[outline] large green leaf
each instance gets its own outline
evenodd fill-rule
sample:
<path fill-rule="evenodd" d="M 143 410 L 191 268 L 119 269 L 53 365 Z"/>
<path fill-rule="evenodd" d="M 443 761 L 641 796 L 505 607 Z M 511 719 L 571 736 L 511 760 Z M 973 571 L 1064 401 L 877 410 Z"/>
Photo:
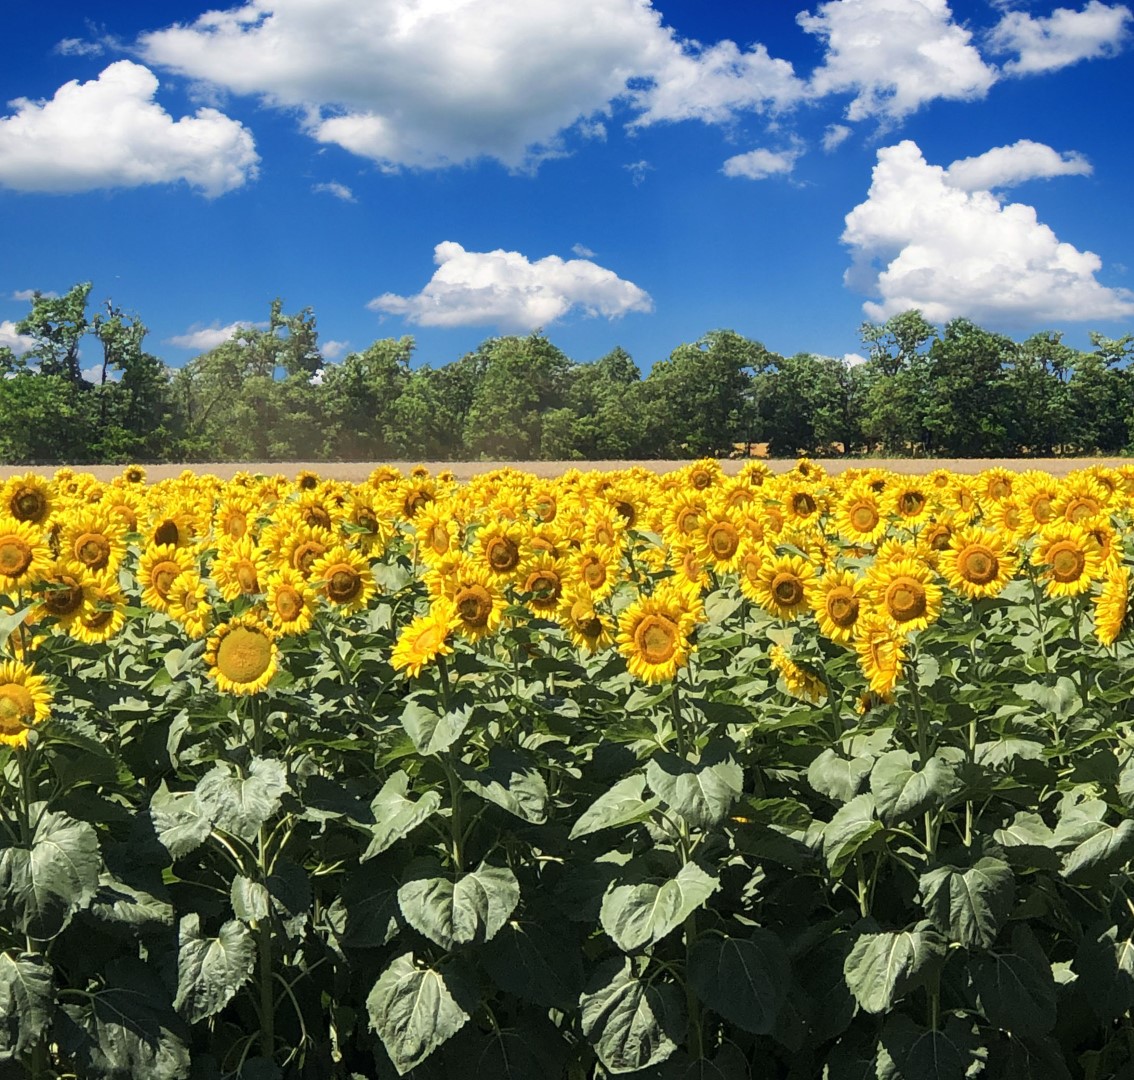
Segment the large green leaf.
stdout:
<path fill-rule="evenodd" d="M 465 705 L 441 714 L 423 701 L 409 700 L 401 713 L 402 725 L 420 755 L 435 755 L 449 749 L 462 735 L 472 716 L 472 705 Z"/>
<path fill-rule="evenodd" d="M 1062 875 L 1074 884 L 1093 876 L 1105 876 L 1120 871 L 1134 856 L 1134 820 L 1126 818 L 1113 828 L 1100 822 L 1092 835 L 1082 841 L 1064 857 L 1061 870 Z"/>
<path fill-rule="evenodd" d="M 465 995 L 451 972 L 418 964 L 411 953 L 404 953 L 393 961 L 381 974 L 368 995 L 367 1006 L 371 1026 L 378 1035 L 399 1075 L 403 1075 L 421 1063 L 439 1046 L 459 1031 L 469 1018 L 469 1014 L 458 1001 Z"/>
<path fill-rule="evenodd" d="M 1134 1007 L 1134 937 L 1128 932 L 1121 932 L 1115 924 L 1105 920 L 1087 928 L 1080 942 L 1073 964 L 1083 994 L 1099 1018 L 1105 1021 L 1121 1016 Z"/>
<path fill-rule="evenodd" d="M 875 835 L 883 830 L 883 826 L 876 816 L 875 797 L 867 792 L 857 796 L 837 811 L 830 821 L 822 828 L 822 843 L 824 858 L 833 877 L 841 877 L 854 857 Z"/>
<path fill-rule="evenodd" d="M 839 803 L 847 803 L 859 793 L 873 767 L 873 759 L 865 757 L 845 758 L 831 748 L 826 748 L 808 765 L 807 778 L 812 788 L 820 794 Z"/>
<path fill-rule="evenodd" d="M 674 984 L 657 979 L 646 981 L 637 976 L 631 959 L 610 958 L 598 967 L 580 998 L 580 1016 L 583 1033 L 594 1048 L 602 1064 L 613 1074 L 629 1073 L 663 1062 L 675 1051 L 684 1034 L 686 1019 L 682 994 Z"/>
<path fill-rule="evenodd" d="M 436 790 L 427 790 L 417 801 L 407 797 L 409 778 L 405 772 L 399 770 L 389 777 L 370 804 L 375 823 L 370 828 L 372 839 L 360 859 L 365 861 L 381 853 L 405 836 L 435 813 L 441 804 L 441 796 Z"/>
<path fill-rule="evenodd" d="M 2 952 L 0 956 L 0 1061 L 6 1061 L 35 1045 L 51 1020 L 54 994 L 53 967 L 39 954 Z"/>
<path fill-rule="evenodd" d="M 754 1034 L 767 1034 L 772 1031 L 790 986 L 791 970 L 787 952 L 778 936 L 766 928 L 756 927 L 746 937 L 725 937 L 714 934 L 706 935 L 696 942 L 689 956 L 687 976 L 697 995 L 709 1008 L 737 1027 Z"/>
<path fill-rule="evenodd" d="M 102 859 L 96 832 L 89 823 L 74 820 L 64 813 L 42 810 L 42 804 L 36 804 L 34 810 L 39 816 L 30 848 L 10 847 L 0 852 L 0 902 L 11 914 L 13 927 L 21 933 L 43 940 L 54 937 L 64 929 L 74 914 L 90 905 L 98 887 Z"/>
<path fill-rule="evenodd" d="M 579 941 L 564 932 L 552 918 L 525 918 L 518 920 L 508 920 L 495 937 L 482 950 L 481 959 L 489 975 L 499 988 L 507 993 L 542 1006 L 569 1012 L 576 1006 L 583 983 L 583 969 Z"/>
<path fill-rule="evenodd" d="M 694 763 L 670 753 L 657 753 L 646 766 L 646 778 L 649 786 L 660 798 L 664 804 L 695 828 L 708 828 L 722 822 L 743 789 L 743 769 L 733 758 L 718 748 L 709 748 L 698 763 Z"/>
<path fill-rule="evenodd" d="M 519 902 L 521 887 L 510 868 L 483 864 L 475 871 L 462 875 L 455 880 L 444 874 L 433 860 L 421 860 L 411 871 L 411 877 L 397 891 L 398 904 L 407 922 L 421 933 L 445 949 L 452 949 L 457 945 L 490 940 L 500 930 Z"/>
<path fill-rule="evenodd" d="M 931 757 L 919 768 L 913 756 L 904 750 L 893 750 L 881 755 L 875 763 L 870 775 L 870 787 L 875 798 L 879 816 L 888 825 L 906 820 L 943 805 L 952 790 L 956 780 L 953 767 L 938 757 Z"/>
<path fill-rule="evenodd" d="M 946 942 L 925 922 L 914 928 L 898 932 L 863 933 L 848 954 L 844 967 L 844 976 L 848 987 L 863 1010 L 874 1015 L 885 1012 L 910 989 L 920 984 L 932 969 L 943 961 L 946 953 Z"/>
<path fill-rule="evenodd" d="M 908 1017 L 899 1013 L 889 1018 L 883 1028 L 878 1051 L 877 1080 L 965 1080 L 981 1070 L 987 1052 L 971 1029 L 971 1025 L 954 1016 L 949 1016 L 943 1025 L 935 1030 L 920 1027 Z"/>
<path fill-rule="evenodd" d="M 252 761 L 246 775 L 236 775 L 227 763 L 219 762 L 198 783 L 196 790 L 199 803 L 214 825 L 229 833 L 250 842 L 255 838 L 260 828 L 279 808 L 282 795 L 289 789 L 285 769 L 278 761 L 258 758 Z"/>
<path fill-rule="evenodd" d="M 1059 1043 L 1050 1037 L 1035 1038 L 1006 1033 L 991 1043 L 987 1068 L 985 1075 L 996 1080 L 1071 1080 L 1071 1074 Z"/>
<path fill-rule="evenodd" d="M 690 862 L 683 865 L 675 877 L 658 884 L 650 882 L 615 886 L 604 897 L 600 913 L 600 921 L 603 928 L 624 952 L 635 952 L 659 940 L 680 925 L 688 915 L 700 907 L 719 886 L 718 880 Z"/>
<path fill-rule="evenodd" d="M 607 828 L 617 827 L 641 821 L 658 805 L 658 798 L 646 798 L 644 794 L 646 779 L 643 773 L 637 772 L 620 780 L 593 802 L 577 820 L 569 835 L 571 841 Z"/>
<path fill-rule="evenodd" d="M 1050 870 L 1058 869 L 1060 862 L 1059 855 L 1054 849 L 1055 837 L 1053 832 L 1039 815 L 1030 811 L 1019 811 L 1008 825 L 993 832 L 993 839 L 1005 848 L 1005 855 L 1014 866 L 1020 869 L 1038 868 Z"/>
<path fill-rule="evenodd" d="M 952 940 L 968 947 L 988 949 L 992 945 L 1010 913 L 1015 893 L 1015 880 L 1011 868 L 1001 860 L 985 856 L 968 868 L 948 866 L 936 868 L 921 876 L 920 885 L 923 906 L 928 917 L 935 927 Z"/>
<path fill-rule="evenodd" d="M 222 925 L 216 937 L 202 936 L 198 914 L 187 914 L 181 920 L 179 930 L 178 985 L 173 1007 L 192 1024 L 218 1013 L 251 978 L 256 956 L 254 934 L 241 922 L 233 918 Z"/>
<path fill-rule="evenodd" d="M 1052 1030 L 1056 1021 L 1056 988 L 1050 963 L 1027 925 L 1016 928 L 1012 936 L 1012 950 L 982 953 L 972 958 L 968 969 L 979 1005 L 989 1023 L 1005 1031 L 1024 1036 L 1041 1036 Z"/>
<path fill-rule="evenodd" d="M 520 818 L 531 823 L 540 824 L 547 820 L 548 793 L 545 781 L 533 759 L 529 755 L 501 747 L 495 747 L 490 751 L 488 768 L 478 770 L 463 763 L 456 764 L 457 772 L 466 788 Z"/>
<path fill-rule="evenodd" d="M 156 835 L 174 860 L 184 858 L 202 845 L 210 835 L 212 824 L 195 791 L 173 793 L 169 791 L 163 780 L 151 798 L 149 812 Z"/>

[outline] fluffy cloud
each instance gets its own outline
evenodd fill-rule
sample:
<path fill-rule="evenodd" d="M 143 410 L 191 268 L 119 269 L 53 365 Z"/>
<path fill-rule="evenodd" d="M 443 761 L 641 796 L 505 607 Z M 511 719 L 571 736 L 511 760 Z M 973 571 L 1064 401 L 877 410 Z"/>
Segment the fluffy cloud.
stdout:
<path fill-rule="evenodd" d="M 16 323 L 10 320 L 1 320 L 0 325 L 0 348 L 7 348 L 17 355 L 21 355 L 31 349 L 35 343 L 33 338 L 18 334 L 16 327 Z"/>
<path fill-rule="evenodd" d="M 54 291 L 38 291 L 34 289 L 23 289 L 12 292 L 12 299 L 17 301 L 26 302 L 34 301 L 38 292 L 38 295 L 44 298 L 57 298 L 59 294 Z"/>
<path fill-rule="evenodd" d="M 850 287 L 882 298 L 863 305 L 868 317 L 878 321 L 910 308 L 919 308 L 930 321 L 941 322 L 961 316 L 1003 327 L 1123 318 L 1134 314 L 1134 292 L 1105 287 L 1095 277 L 1102 264 L 1098 256 L 1059 241 L 1051 229 L 1037 220 L 1035 208 L 1019 203 L 1006 204 L 987 190 L 966 190 L 950 182 L 949 170 L 927 163 L 918 146 L 909 140 L 879 150 L 867 199 L 848 214 L 842 240 L 852 249 L 854 260 L 845 280 Z"/>
<path fill-rule="evenodd" d="M 349 342 L 345 341 L 329 340 L 320 345 L 319 350 L 324 359 L 332 362 L 338 359 L 349 347 Z"/>
<path fill-rule="evenodd" d="M 9 104 L 17 111 L 0 119 L 0 186 L 25 191 L 61 193 L 184 181 L 211 198 L 240 186 L 256 175 L 258 159 L 251 134 L 239 123 L 210 108 L 199 109 L 195 116 L 175 120 L 153 100 L 159 81 L 148 68 L 129 61 L 117 61 L 90 82 L 70 81 L 59 89 L 50 101 L 35 102 L 21 97 Z"/>
<path fill-rule="evenodd" d="M 971 42 L 972 33 L 955 23 L 946 0 L 830 0 L 819 5 L 816 15 L 801 13 L 796 19 L 804 30 L 821 38 L 826 43 L 827 57 L 811 76 L 810 93 L 816 97 L 849 92 L 855 95 L 846 112 L 851 121 L 876 117 L 888 120 L 898 120 L 937 98 L 968 100 L 983 97 L 996 79 L 995 71 L 987 66 Z"/>
<path fill-rule="evenodd" d="M 467 252 L 460 244 L 450 241 L 437 244 L 433 258 L 438 268 L 420 293 L 409 297 L 386 293 L 367 304 L 371 310 L 399 315 L 418 325 L 450 327 L 493 324 L 510 331 L 525 331 L 548 326 L 576 308 L 588 316 L 619 317 L 628 313 L 653 311 L 652 300 L 643 289 L 586 259 L 565 260 L 553 255 L 532 262 L 517 251 Z"/>
<path fill-rule="evenodd" d="M 357 200 L 351 188 L 339 182 L 331 181 L 332 182 L 318 183 L 312 186 L 312 191 L 316 193 L 322 193 L 329 194 L 342 201 L 354 203 Z"/>
<path fill-rule="evenodd" d="M 168 339 L 168 343 L 177 347 L 202 352 L 208 351 L 230 340 L 237 332 L 251 327 L 265 329 L 268 324 L 263 322 L 234 322 L 226 326 L 198 327 Z"/>
<path fill-rule="evenodd" d="M 1049 17 L 1035 17 L 1023 11 L 1008 11 L 989 37 L 989 46 L 996 52 L 1018 54 L 1018 59 L 1005 63 L 1002 68 L 1007 74 L 1020 75 L 1035 74 L 1055 70 L 1082 60 L 1116 55 L 1127 42 L 1132 13 L 1125 5 L 1109 5 L 1097 0 L 1089 0 L 1082 12 L 1060 7 Z"/>
<path fill-rule="evenodd" d="M 852 129 L 845 125 L 837 124 L 831 124 L 825 130 L 822 139 L 822 147 L 824 151 L 831 152 L 844 142 L 852 133 Z"/>
<path fill-rule="evenodd" d="M 791 173 L 797 160 L 803 152 L 798 146 L 787 150 L 775 151 L 761 148 L 726 159 L 721 171 L 728 177 L 740 177 L 757 180 L 776 175 L 786 175 Z"/>
<path fill-rule="evenodd" d="M 953 162 L 946 171 L 946 180 L 952 186 L 966 191 L 989 190 L 1008 187 L 1028 180 L 1068 175 L 1091 175 L 1092 167 L 1084 156 L 1074 151 L 1062 154 L 1044 144 L 1024 139 L 1007 146 L 993 148 L 983 154 Z"/>

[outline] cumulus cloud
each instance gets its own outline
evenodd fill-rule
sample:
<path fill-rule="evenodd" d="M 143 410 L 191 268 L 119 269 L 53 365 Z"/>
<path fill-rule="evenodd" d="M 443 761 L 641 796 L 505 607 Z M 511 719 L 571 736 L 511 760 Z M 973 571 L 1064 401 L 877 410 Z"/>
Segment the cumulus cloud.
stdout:
<path fill-rule="evenodd" d="M 312 192 L 329 194 L 342 201 L 353 203 L 358 202 L 351 188 L 339 182 L 331 181 L 332 182 L 316 183 L 312 188 Z"/>
<path fill-rule="evenodd" d="M 250 328 L 265 329 L 268 324 L 264 322 L 234 322 L 225 326 L 195 327 L 184 333 L 167 339 L 167 343 L 177 347 L 202 352 L 208 351 L 230 340 L 237 332 Z"/>
<path fill-rule="evenodd" d="M 760 148 L 726 159 L 722 171 L 727 177 L 740 177 L 756 180 L 776 175 L 787 175 L 792 172 L 796 161 L 803 153 L 800 146 L 781 151 L 776 151 Z"/>
<path fill-rule="evenodd" d="M 349 346 L 349 341 L 328 340 L 320 345 L 319 350 L 324 359 L 331 361 L 335 361 L 346 351 Z"/>
<path fill-rule="evenodd" d="M 553 255 L 531 262 L 521 253 L 512 251 L 470 252 L 454 241 L 438 243 L 433 256 L 438 268 L 421 292 L 410 297 L 386 293 L 369 302 L 369 310 L 399 315 L 418 325 L 450 327 L 494 324 L 509 331 L 525 331 L 547 326 L 577 309 L 587 316 L 602 316 L 612 319 L 633 312 L 652 312 L 652 300 L 643 289 L 586 259 L 565 260 Z"/>
<path fill-rule="evenodd" d="M 1081 11 L 1059 7 L 1048 17 L 1036 17 L 1024 11 L 1007 11 L 989 36 L 989 46 L 995 53 L 1017 53 L 1018 58 L 1002 65 L 1005 73 L 1013 75 L 1028 75 L 1056 70 L 1082 60 L 1115 56 L 1128 42 L 1132 12 L 1124 5 L 1109 5 L 1097 0 L 1090 0 Z"/>
<path fill-rule="evenodd" d="M 33 338 L 19 334 L 16 329 L 16 323 L 10 320 L 1 320 L 0 325 L 0 348 L 7 348 L 17 355 L 21 355 L 31 349 L 35 343 Z"/>
<path fill-rule="evenodd" d="M 919 308 L 932 323 L 963 316 L 1003 327 L 1124 318 L 1134 314 L 1134 292 L 1104 286 L 1095 278 L 1103 263 L 1097 255 L 1060 241 L 1049 227 L 1038 221 L 1034 207 L 1018 203 L 1004 203 L 988 190 L 966 190 L 949 182 L 947 169 L 927 163 L 918 145 L 908 140 L 879 150 L 867 199 L 848 214 L 842 239 L 853 251 L 853 265 L 844 278 L 849 287 L 881 298 L 863 305 L 868 318 L 880 321 L 909 308 Z"/>
<path fill-rule="evenodd" d="M 12 292 L 12 299 L 21 302 L 31 302 L 38 296 L 49 299 L 58 297 L 58 292 L 47 290 L 23 289 Z"/>
<path fill-rule="evenodd" d="M 22 97 L 9 103 L 16 112 L 0 119 L 0 185 L 19 191 L 63 193 L 184 181 L 208 197 L 214 197 L 241 186 L 256 175 L 258 159 L 251 134 L 239 123 L 210 108 L 200 108 L 194 116 L 175 120 L 154 99 L 159 81 L 147 67 L 125 60 L 110 64 L 94 81 L 71 81 L 60 87 L 51 100 L 35 102 Z"/>
<path fill-rule="evenodd" d="M 1068 175 L 1090 175 L 1093 167 L 1083 155 L 1074 151 L 1061 154 L 1049 146 L 1029 140 L 1023 139 L 1013 144 L 994 148 L 980 155 L 953 162 L 946 171 L 946 180 L 952 186 L 966 191 L 989 190 L 1008 187 L 1028 180 Z"/>
<path fill-rule="evenodd" d="M 62 39 L 55 45 L 54 50 L 57 54 L 67 56 L 94 56 L 101 55 L 105 47 L 99 42 L 70 37 Z"/>
<path fill-rule="evenodd" d="M 903 118 L 933 99 L 971 100 L 984 97 L 996 78 L 996 72 L 985 64 L 966 29 L 954 22 L 947 0 L 827 0 L 814 15 L 803 12 L 796 17 L 801 28 L 825 41 L 827 53 L 824 62 L 812 74 L 808 88 L 814 98 L 836 93 L 854 93 L 846 115 L 851 120 L 878 118 L 891 121 Z"/>

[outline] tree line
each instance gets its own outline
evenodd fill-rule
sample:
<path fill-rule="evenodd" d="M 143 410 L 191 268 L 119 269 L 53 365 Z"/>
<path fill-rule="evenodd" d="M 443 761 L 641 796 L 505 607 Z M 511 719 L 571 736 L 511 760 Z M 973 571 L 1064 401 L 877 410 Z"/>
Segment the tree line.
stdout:
<path fill-rule="evenodd" d="M 326 460 L 615 460 L 736 455 L 764 443 L 772 456 L 847 454 L 958 457 L 1050 456 L 1134 451 L 1134 333 L 1113 340 L 1091 332 L 1091 350 L 1070 348 L 1056 331 L 1042 331 L 1019 342 L 958 318 L 937 329 L 914 309 L 859 330 L 868 357 L 860 365 L 811 352 L 782 356 L 731 330 L 716 330 L 676 348 L 644 376 L 630 355 L 619 346 L 596 361 L 576 363 L 541 333 L 489 338 L 471 352 L 441 367 L 414 363 L 414 338 L 381 339 L 333 364 L 323 359 L 312 309 L 289 314 L 274 300 L 266 328 L 241 328 L 231 339 L 174 369 L 145 349 L 146 324 L 109 301 L 90 314 L 91 283 L 80 283 L 62 297 L 37 295 L 16 330 L 33 344 L 22 354 L 0 347 L 0 462 L 7 464 Z M 81 368 L 93 342 L 98 359 L 95 370 Z"/>

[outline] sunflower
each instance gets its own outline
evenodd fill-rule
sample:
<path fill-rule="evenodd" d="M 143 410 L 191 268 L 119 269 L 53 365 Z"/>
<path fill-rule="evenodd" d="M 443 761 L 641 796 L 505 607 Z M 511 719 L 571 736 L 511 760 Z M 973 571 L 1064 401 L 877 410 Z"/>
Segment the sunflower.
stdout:
<path fill-rule="evenodd" d="M 507 600 L 500 586 L 491 574 L 476 562 L 468 558 L 461 558 L 454 569 L 445 576 L 437 594 L 449 597 L 454 603 L 457 621 L 455 629 L 461 636 L 473 641 L 478 641 L 495 633 L 501 624 Z"/>
<path fill-rule="evenodd" d="M 932 511 L 931 489 L 919 482 L 908 478 L 904 478 L 887 490 L 885 502 L 886 508 L 904 527 L 911 528 L 921 526 L 927 521 Z"/>
<path fill-rule="evenodd" d="M 1096 636 L 1103 645 L 1113 645 L 1125 625 L 1129 604 L 1130 572 L 1125 565 L 1117 565 L 1109 569 L 1101 591 L 1094 601 L 1094 619 Z"/>
<path fill-rule="evenodd" d="M 866 485 L 852 485 L 845 493 L 839 503 L 835 516 L 835 524 L 840 538 L 855 546 L 871 545 L 875 543 L 886 533 L 887 525 L 879 497 Z"/>
<path fill-rule="evenodd" d="M 46 719 L 50 714 L 52 699 L 45 677 L 37 674 L 28 666 L 18 661 L 6 661 L 0 664 L 0 744 L 19 748 L 27 746 L 29 730 Z"/>
<path fill-rule="evenodd" d="M 682 545 L 671 547 L 667 562 L 674 572 L 671 580 L 675 586 L 691 596 L 700 596 L 702 592 L 710 586 L 711 580 L 709 568 L 702 560 L 696 550 Z"/>
<path fill-rule="evenodd" d="M 185 506 L 172 507 L 151 508 L 150 518 L 142 534 L 147 543 L 154 546 L 173 546 L 179 548 L 187 548 L 192 545 L 197 530 L 193 515 Z"/>
<path fill-rule="evenodd" d="M 27 584 L 35 579 L 50 558 L 50 551 L 42 536 L 41 530 L 31 523 L 8 517 L 0 517 L 0 591 L 10 592 Z"/>
<path fill-rule="evenodd" d="M 335 543 L 334 534 L 328 530 L 299 523 L 285 529 L 278 537 L 277 548 L 281 561 L 295 569 L 305 576 L 309 576 L 314 563 L 324 555 Z"/>
<path fill-rule="evenodd" d="M 804 482 L 789 485 L 784 488 L 781 495 L 786 524 L 791 527 L 798 528 L 815 524 L 826 511 L 826 500 L 820 493 L 816 485 Z"/>
<path fill-rule="evenodd" d="M 862 606 L 859 594 L 860 580 L 853 572 L 844 569 L 830 570 L 817 580 L 811 592 L 810 601 L 820 632 L 832 640 L 848 645 L 854 634 L 856 625 Z"/>
<path fill-rule="evenodd" d="M 706 513 L 707 507 L 705 497 L 698 493 L 682 490 L 677 492 L 665 510 L 662 531 L 663 538 L 670 544 L 689 543 L 698 531 L 702 516 Z"/>
<path fill-rule="evenodd" d="M 1023 523 L 1033 530 L 1037 530 L 1053 521 L 1057 515 L 1055 505 L 1060 495 L 1060 486 L 1058 481 L 1049 474 L 1032 471 L 1020 478 L 1018 503 Z"/>
<path fill-rule="evenodd" d="M 688 603 L 688 598 L 678 590 L 662 583 L 652 595 L 640 597 L 625 608 L 619 618 L 616 642 L 619 652 L 625 657 L 630 674 L 649 683 L 663 682 L 674 678 L 679 668 L 685 666 L 693 647 L 689 638 L 697 620 Z"/>
<path fill-rule="evenodd" d="M 143 604 L 155 610 L 168 612 L 168 595 L 174 581 L 180 574 L 197 570 L 195 561 L 188 549 L 168 544 L 148 546 L 141 554 L 138 565 L 138 580 L 142 588 L 141 600 Z"/>
<path fill-rule="evenodd" d="M 78 619 L 71 623 L 68 629 L 70 636 L 88 645 L 102 644 L 116 636 L 124 627 L 126 620 L 126 598 L 112 575 L 93 575 L 89 581 L 88 604 L 80 613 Z"/>
<path fill-rule="evenodd" d="M 286 636 L 304 634 L 312 627 L 317 609 L 317 595 L 302 574 L 290 566 L 285 566 L 269 574 L 266 581 L 266 597 L 267 619 L 273 630 L 279 636 Z"/>
<path fill-rule="evenodd" d="M 29 472 L 23 476 L 11 478 L 4 484 L 0 504 L 0 509 L 7 516 L 21 522 L 27 522 L 33 525 L 43 525 L 51 513 L 52 499 L 49 482 Z"/>
<path fill-rule="evenodd" d="M 890 620 L 876 613 L 869 612 L 860 617 L 853 643 L 854 649 L 858 656 L 860 667 L 868 683 L 870 691 L 884 697 L 892 693 L 901 676 L 903 664 L 906 658 L 905 636 L 895 631 Z"/>
<path fill-rule="evenodd" d="M 417 547 L 418 557 L 428 565 L 433 565 L 461 546 L 462 532 L 459 522 L 452 516 L 452 508 L 445 504 L 434 503 L 419 512 L 414 518 L 413 526 Z"/>
<path fill-rule="evenodd" d="M 250 613 L 235 617 L 218 626 L 208 640 L 205 653 L 205 661 L 209 666 L 208 674 L 222 692 L 237 695 L 253 695 L 265 689 L 278 669 L 278 651 L 272 630 L 258 617 Z"/>
<path fill-rule="evenodd" d="M 702 458 L 685 467 L 683 471 L 684 479 L 688 486 L 698 491 L 702 491 L 712 486 L 724 477 L 719 461 L 712 458 Z"/>
<path fill-rule="evenodd" d="M 1017 558 L 1009 552 L 1002 532 L 971 527 L 959 530 L 950 538 L 949 547 L 940 556 L 939 569 L 951 589 L 965 597 L 974 598 L 997 596 L 1007 585 L 1017 569 Z"/>
<path fill-rule="evenodd" d="M 120 477 L 121 483 L 129 485 L 136 485 L 141 486 L 145 484 L 147 475 L 146 470 L 143 466 L 136 464 L 130 464 L 125 467 Z"/>
<path fill-rule="evenodd" d="M 41 573 L 37 587 L 43 590 L 34 614 L 35 621 L 48 617 L 62 630 L 68 631 L 73 623 L 90 607 L 89 589 L 84 568 L 76 560 L 58 559 L 47 565 Z"/>
<path fill-rule="evenodd" d="M 699 560 L 719 573 L 734 571 L 740 563 L 742 531 L 735 517 L 720 504 L 706 510 L 693 537 L 693 548 Z"/>
<path fill-rule="evenodd" d="M 920 560 L 906 558 L 890 561 L 880 565 L 876 564 L 868 570 L 864 588 L 877 614 L 903 633 L 925 629 L 939 617 L 942 604 L 942 589 L 932 581 L 932 570 Z"/>
<path fill-rule="evenodd" d="M 772 666 L 780 675 L 788 692 L 791 696 L 817 704 L 823 702 L 827 696 L 827 688 L 822 678 L 813 671 L 797 663 L 781 645 L 773 645 L 769 651 L 769 659 Z"/>
<path fill-rule="evenodd" d="M 585 584 L 575 583 L 563 592 L 555 618 L 566 632 L 573 645 L 590 653 L 594 653 L 611 646 L 614 640 L 612 627 L 607 617 L 596 608 L 598 598 Z"/>
<path fill-rule="evenodd" d="M 213 611 L 208 599 L 207 588 L 197 571 L 189 571 L 179 575 L 174 580 L 168 592 L 168 605 L 167 614 L 184 629 L 187 635 L 194 640 L 199 640 L 207 634 Z"/>
<path fill-rule="evenodd" d="M 758 569 L 754 581 L 747 573 L 741 576 L 741 590 L 751 599 L 771 614 L 785 621 L 790 621 L 800 614 L 808 605 L 808 594 L 815 577 L 814 567 L 806 559 L 796 555 L 773 555 L 762 562 Z"/>
<path fill-rule="evenodd" d="M 976 481 L 982 501 L 995 502 L 1013 496 L 1015 483 L 1018 478 L 1016 474 L 1009 470 L 1001 467 L 995 467 L 982 471 L 978 476 Z"/>
<path fill-rule="evenodd" d="M 89 571 L 97 573 L 104 571 L 116 573 L 126 554 L 126 525 L 108 509 L 83 508 L 72 511 L 63 516 L 59 547 L 65 557 L 75 559 Z"/>
<path fill-rule="evenodd" d="M 1042 574 L 1047 594 L 1052 597 L 1064 597 L 1082 594 L 1090 588 L 1091 582 L 1102 575 L 1102 565 L 1097 546 L 1080 526 L 1061 520 L 1048 525 L 1041 533 L 1038 544 L 1032 554 L 1032 563 L 1048 567 Z"/>
<path fill-rule="evenodd" d="M 516 576 L 525 553 L 526 529 L 521 523 L 502 520 L 484 523 L 478 531 L 474 547 L 475 557 L 499 581 L 513 580 Z"/>
<path fill-rule="evenodd" d="M 378 500 L 371 488 L 357 487 L 351 491 L 346 508 L 346 516 L 342 524 L 343 529 L 348 532 L 352 546 L 370 557 L 377 557 L 382 554 L 394 534 L 393 523 L 378 510 Z"/>
<path fill-rule="evenodd" d="M 210 575 L 220 595 L 227 601 L 231 602 L 242 596 L 254 596 L 264 593 L 264 580 L 270 568 L 270 560 L 267 554 L 260 549 L 250 533 L 235 541 L 222 542 L 210 568 Z"/>
<path fill-rule="evenodd" d="M 1106 517 L 1112 494 L 1095 476 L 1087 472 L 1079 472 L 1064 479 L 1059 495 L 1053 503 L 1054 514 L 1065 521 L 1088 528 Z"/>
<path fill-rule="evenodd" d="M 308 579 L 313 588 L 320 592 L 334 609 L 345 615 L 353 614 L 365 608 L 377 593 L 377 586 L 368 560 L 362 555 L 341 544 L 337 544 L 312 563 Z"/>
<path fill-rule="evenodd" d="M 239 491 L 230 491 L 219 502 L 214 512 L 212 521 L 213 535 L 219 543 L 235 542 L 255 533 L 256 505 L 250 497 Z"/>
<path fill-rule="evenodd" d="M 530 497 L 530 504 L 531 510 L 538 520 L 546 524 L 555 520 L 559 510 L 559 501 L 554 482 L 544 482 L 532 490 Z"/>
<path fill-rule="evenodd" d="M 524 561 L 519 570 L 516 581 L 518 591 L 526 597 L 524 603 L 535 615 L 550 616 L 558 606 L 562 594 L 566 565 L 564 560 L 556 559 L 545 553 L 537 553 Z"/>
<path fill-rule="evenodd" d="M 395 670 L 405 670 L 410 677 L 418 677 L 423 667 L 438 656 L 451 654 L 453 649 L 449 639 L 456 627 L 457 616 L 454 603 L 450 598 L 442 596 L 434 600 L 428 613 L 417 617 L 401 630 L 391 654 L 390 661 Z"/>

